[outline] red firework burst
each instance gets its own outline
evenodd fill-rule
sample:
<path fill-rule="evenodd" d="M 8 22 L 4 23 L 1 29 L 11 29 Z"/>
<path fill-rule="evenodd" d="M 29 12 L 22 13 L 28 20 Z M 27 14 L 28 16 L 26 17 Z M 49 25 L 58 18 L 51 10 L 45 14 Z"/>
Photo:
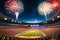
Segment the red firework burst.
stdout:
<path fill-rule="evenodd" d="M 48 2 L 52 5 L 53 9 L 58 9 L 60 6 L 60 0 L 47 0 L 47 2 Z"/>
<path fill-rule="evenodd" d="M 8 0 L 5 4 L 5 9 L 10 13 L 14 13 L 16 16 L 16 20 L 18 20 L 19 12 L 21 12 L 19 13 L 23 12 L 24 9 L 23 6 L 22 2 L 17 0 Z"/>
<path fill-rule="evenodd" d="M 6 11 L 7 10 L 10 12 L 14 12 L 12 13 L 19 12 L 20 11 L 22 7 L 21 8 L 20 4 L 18 0 L 8 0 L 5 4 Z"/>

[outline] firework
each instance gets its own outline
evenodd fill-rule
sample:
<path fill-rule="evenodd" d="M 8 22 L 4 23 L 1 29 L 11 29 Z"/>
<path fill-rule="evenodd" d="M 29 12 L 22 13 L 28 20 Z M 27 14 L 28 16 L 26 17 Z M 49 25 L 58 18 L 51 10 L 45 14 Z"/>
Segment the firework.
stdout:
<path fill-rule="evenodd" d="M 47 14 L 51 14 L 49 13 L 53 10 L 51 5 L 49 3 L 45 2 L 42 2 L 44 3 L 39 4 L 38 9 L 39 14 L 44 15 L 45 15 L 46 21 L 47 19 Z"/>
<path fill-rule="evenodd" d="M 14 13 L 16 16 L 16 21 L 18 18 L 19 13 L 22 13 L 24 9 L 23 6 L 22 2 L 18 0 L 8 0 L 5 4 L 5 9 L 10 13 Z"/>
<path fill-rule="evenodd" d="M 49 2 L 52 6 L 54 10 L 57 9 L 59 9 L 60 7 L 60 0 L 47 0 L 47 2 Z"/>

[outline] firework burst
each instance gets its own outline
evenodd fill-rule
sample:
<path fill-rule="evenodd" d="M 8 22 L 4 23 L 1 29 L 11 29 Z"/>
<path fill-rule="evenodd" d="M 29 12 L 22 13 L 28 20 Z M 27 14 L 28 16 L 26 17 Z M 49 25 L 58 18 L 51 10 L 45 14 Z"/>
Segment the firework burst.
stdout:
<path fill-rule="evenodd" d="M 47 19 L 47 14 L 51 14 L 49 13 L 53 10 L 51 5 L 49 4 L 51 3 L 44 2 L 40 4 L 39 3 L 38 10 L 39 14 L 44 15 L 45 15 L 46 21 Z"/>
<path fill-rule="evenodd" d="M 59 9 L 60 9 L 60 0 L 47 0 L 47 2 L 49 2 L 52 6 L 54 10 Z"/>
<path fill-rule="evenodd" d="M 23 6 L 22 2 L 18 0 L 8 0 L 5 4 L 5 9 L 10 13 L 14 13 L 16 16 L 16 21 L 18 19 L 19 13 L 22 13 L 24 9 Z"/>

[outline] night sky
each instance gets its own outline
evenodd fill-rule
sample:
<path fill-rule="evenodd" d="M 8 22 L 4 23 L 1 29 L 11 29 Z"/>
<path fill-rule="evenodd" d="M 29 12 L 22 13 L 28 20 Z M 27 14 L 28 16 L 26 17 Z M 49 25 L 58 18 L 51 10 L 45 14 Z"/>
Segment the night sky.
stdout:
<path fill-rule="evenodd" d="M 46 0 L 21 0 L 19 1 L 23 1 L 22 2 L 24 6 L 24 11 L 21 13 L 20 14 L 18 19 L 19 21 L 28 22 L 37 22 L 35 21 L 39 22 L 43 22 L 46 21 L 45 16 L 39 15 L 38 11 L 37 8 L 38 10 L 38 5 Z M 0 12 L 5 15 L 14 19 L 16 19 L 15 16 L 16 15 L 10 14 L 6 11 L 4 5 L 5 7 L 5 2 L 8 0 L 0 0 Z M 49 15 L 51 16 L 47 15 L 49 20 L 54 14 L 55 16 L 55 12 L 54 12 L 51 14 Z"/>

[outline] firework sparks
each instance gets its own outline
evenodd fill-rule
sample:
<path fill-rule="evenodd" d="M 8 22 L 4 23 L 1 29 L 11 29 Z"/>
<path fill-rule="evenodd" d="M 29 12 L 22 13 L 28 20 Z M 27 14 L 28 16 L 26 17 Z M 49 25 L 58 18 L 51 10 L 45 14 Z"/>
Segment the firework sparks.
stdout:
<path fill-rule="evenodd" d="M 17 0 L 8 0 L 5 4 L 5 6 L 6 10 L 10 13 L 14 13 L 16 16 L 16 21 L 18 19 L 19 13 L 19 12 L 22 13 L 24 9 L 23 6 L 22 2 Z"/>
<path fill-rule="evenodd" d="M 60 4 L 60 0 L 47 0 L 47 2 L 48 2 L 52 5 L 53 9 L 57 9 L 58 8 L 59 10 Z"/>
<path fill-rule="evenodd" d="M 53 10 L 51 5 L 49 3 L 45 2 L 44 2 L 42 3 L 38 6 L 38 8 L 39 14 L 44 15 L 45 15 L 46 21 L 47 19 L 47 14 L 51 14 L 49 13 Z"/>

